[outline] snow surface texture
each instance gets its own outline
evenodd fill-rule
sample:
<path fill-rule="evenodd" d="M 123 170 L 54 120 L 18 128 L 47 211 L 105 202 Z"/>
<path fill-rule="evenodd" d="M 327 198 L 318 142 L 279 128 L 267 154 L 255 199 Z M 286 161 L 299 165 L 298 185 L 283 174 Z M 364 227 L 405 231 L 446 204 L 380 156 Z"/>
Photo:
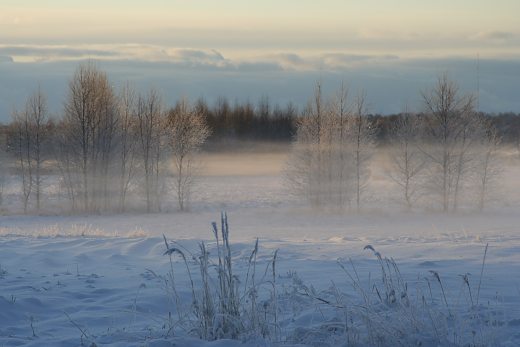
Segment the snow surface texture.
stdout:
<path fill-rule="evenodd" d="M 442 215 L 433 213 L 383 213 L 354 216 L 310 211 L 284 193 L 282 178 L 277 174 L 258 176 L 246 174 L 233 176 L 221 174 L 206 178 L 194 202 L 194 212 L 142 215 L 96 216 L 2 216 L 0 223 L 0 346 L 162 346 L 307 345 L 317 346 L 393 344 L 398 340 L 404 345 L 436 346 L 436 335 L 446 345 L 486 345 L 519 346 L 520 342 L 520 218 L 516 208 L 498 208 L 483 214 Z M 218 220 L 220 209 L 229 209 L 233 264 L 238 277 L 244 278 L 255 239 L 259 237 L 258 272 L 263 273 L 277 248 L 278 332 L 276 338 L 245 335 L 237 341 L 226 340 L 203 342 L 186 330 L 169 331 L 169 311 L 175 321 L 177 307 L 166 291 L 163 279 L 171 268 L 162 235 L 197 254 L 200 241 L 206 240 L 211 257 L 216 254 L 210 222 Z M 371 246 L 383 256 L 394 259 L 407 286 L 408 307 L 398 292 L 382 305 L 374 288 L 384 297 L 380 262 L 367 245 Z M 178 291 L 185 308 L 190 306 L 189 280 L 180 259 L 174 258 L 174 265 Z M 370 295 L 372 306 L 367 308 L 363 296 L 340 264 L 352 275 L 356 272 L 362 289 Z M 482 279 L 480 275 L 486 243 L 489 244 Z M 194 274 L 198 266 L 190 262 Z M 398 336 L 399 328 L 408 336 Z"/>

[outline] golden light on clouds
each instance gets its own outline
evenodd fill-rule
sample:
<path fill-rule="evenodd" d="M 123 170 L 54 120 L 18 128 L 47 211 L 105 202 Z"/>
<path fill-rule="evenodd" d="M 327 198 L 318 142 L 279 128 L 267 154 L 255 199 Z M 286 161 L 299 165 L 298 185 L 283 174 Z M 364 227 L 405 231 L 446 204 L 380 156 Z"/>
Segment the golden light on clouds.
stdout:
<path fill-rule="evenodd" d="M 116 82 L 130 79 L 141 85 L 157 84 L 173 98 L 179 94 L 214 98 L 222 94 L 244 99 L 267 94 L 283 103 L 290 100 L 305 104 L 302 98 L 318 77 L 336 85 L 342 78 L 367 90 L 378 112 L 398 112 L 404 100 L 441 72 L 451 71 L 466 89 L 473 90 L 476 79 L 476 56 L 480 56 L 482 106 L 492 111 L 520 109 L 517 92 L 520 72 L 520 27 L 518 23 L 520 0 L 261 0 L 9 0 L 0 0 L 0 88 L 6 96 L 0 103 L 0 116 L 9 112 L 8 100 L 15 100 L 32 88 L 35 80 L 48 85 L 55 105 L 61 105 L 62 91 L 79 60 L 92 59 L 105 68 Z"/>
<path fill-rule="evenodd" d="M 88 2 L 53 0 L 43 2 L 34 0 L 23 1 L 3 0 L 0 6 L 0 39 L 5 43 L 57 44 L 62 42 L 71 43 L 123 43 L 160 44 L 176 46 L 224 49 L 245 47 L 249 50 L 276 49 L 283 47 L 310 50 L 335 49 L 366 50 L 370 46 L 386 40 L 388 44 L 381 49 L 406 52 L 410 43 L 424 46 L 427 42 L 432 42 L 432 50 L 440 49 L 444 40 L 445 48 L 467 46 L 473 49 L 477 40 L 485 47 L 489 38 L 478 34 L 497 32 L 509 33 L 508 41 L 517 38 L 519 31 L 517 21 L 520 5 L 520 1 L 504 0 L 491 1 L 482 0 L 436 1 L 394 0 L 382 1 L 326 0 L 322 1 L 300 0 L 275 1 L 201 0 L 190 1 L 180 0 L 123 1 L 119 0 L 107 1 L 92 0 Z"/>

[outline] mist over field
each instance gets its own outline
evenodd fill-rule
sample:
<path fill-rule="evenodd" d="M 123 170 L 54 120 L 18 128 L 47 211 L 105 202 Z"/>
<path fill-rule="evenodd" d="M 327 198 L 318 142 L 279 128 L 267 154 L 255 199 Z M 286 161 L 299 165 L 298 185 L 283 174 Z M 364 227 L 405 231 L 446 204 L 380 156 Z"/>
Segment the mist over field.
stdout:
<path fill-rule="evenodd" d="M 125 1 L 3 0 L 0 6 L 0 346 L 206 346 L 374 346 L 475 347 L 520 345 L 520 79 L 519 1 L 418 2 L 414 0 L 346 2 L 342 0 L 308 1 L 171 0 Z"/>

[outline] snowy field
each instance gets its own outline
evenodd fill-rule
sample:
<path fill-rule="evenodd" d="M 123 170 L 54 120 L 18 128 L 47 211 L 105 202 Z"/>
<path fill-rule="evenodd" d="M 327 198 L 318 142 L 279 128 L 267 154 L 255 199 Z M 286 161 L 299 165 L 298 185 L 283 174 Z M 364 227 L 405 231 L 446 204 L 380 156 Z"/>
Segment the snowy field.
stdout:
<path fill-rule="evenodd" d="M 515 166 L 503 173 L 509 191 L 484 213 L 465 212 L 455 216 L 421 211 L 405 213 L 385 200 L 378 205 L 377 197 L 385 196 L 391 188 L 383 175 L 375 173 L 371 191 L 372 209 L 361 215 L 346 215 L 312 211 L 286 191 L 282 174 L 284 155 L 279 153 L 274 156 L 223 158 L 208 159 L 189 213 L 135 214 L 90 216 L 0 216 L 0 346 L 231 346 L 235 345 L 330 346 L 354 345 L 457 346 L 520 346 L 520 219 L 518 170 Z M 265 325 L 263 330 L 243 332 L 236 341 L 226 340 L 203 342 L 192 329 L 190 312 L 192 293 L 184 261 L 175 255 L 170 265 L 163 234 L 186 254 L 199 255 L 199 242 L 205 241 L 212 261 L 216 262 L 217 249 L 210 222 L 219 220 L 222 209 L 228 212 L 233 266 L 246 307 L 250 305 L 244 280 L 250 276 L 250 260 L 257 237 L 260 243 L 257 257 L 258 305 L 257 317 L 242 317 Z M 199 264 L 187 255 L 196 290 L 200 288 Z M 177 293 L 173 294 L 166 281 L 173 267 Z M 228 169 L 239 161 L 244 169 L 230 175 Z M 276 270 L 274 275 L 272 261 L 276 250 Z M 216 271 L 210 266 L 210 275 L 216 280 Z"/>

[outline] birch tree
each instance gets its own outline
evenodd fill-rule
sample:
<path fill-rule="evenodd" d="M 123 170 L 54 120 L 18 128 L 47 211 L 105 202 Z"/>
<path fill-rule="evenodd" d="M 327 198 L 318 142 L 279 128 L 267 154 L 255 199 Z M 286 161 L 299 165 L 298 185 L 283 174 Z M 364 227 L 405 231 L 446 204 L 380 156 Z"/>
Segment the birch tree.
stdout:
<path fill-rule="evenodd" d="M 323 171 L 323 139 L 325 123 L 325 112 L 322 94 L 321 84 L 317 83 L 315 89 L 313 98 L 309 102 L 304 112 L 304 115 L 298 119 L 296 136 L 291 157 L 288 168 L 287 177 L 292 188 L 297 194 L 304 197 L 314 206 L 320 206 L 324 203 L 323 194 L 324 190 Z"/>
<path fill-rule="evenodd" d="M 141 165 L 144 177 L 144 189 L 147 212 L 159 211 L 161 207 L 162 186 L 160 181 L 161 175 L 161 160 L 164 147 L 165 122 L 164 120 L 161 100 L 157 92 L 152 89 L 146 96 L 140 95 L 137 101 L 137 110 L 136 114 L 138 142 L 139 148 Z"/>
<path fill-rule="evenodd" d="M 391 166 L 389 176 L 400 188 L 402 197 L 407 210 L 411 210 L 414 203 L 418 197 L 421 184 L 421 175 L 425 167 L 426 161 L 424 155 L 418 147 L 421 133 L 421 123 L 417 116 L 407 112 L 400 114 L 391 128 L 390 149 L 390 154 Z"/>
<path fill-rule="evenodd" d="M 21 180 L 21 188 L 24 213 L 28 213 L 28 208 L 29 200 L 33 190 L 33 162 L 31 156 L 31 149 L 32 145 L 31 141 L 29 117 L 27 108 L 22 111 L 13 110 L 10 136 L 10 147 L 13 151 L 15 155 L 18 170 Z"/>
<path fill-rule="evenodd" d="M 192 189 L 194 182 L 194 178 L 196 168 L 195 155 L 210 134 L 209 129 L 205 122 L 204 114 L 200 112 L 197 108 L 190 106 L 188 99 L 182 99 L 168 114 L 168 136 L 173 159 L 174 177 L 176 195 L 179 209 L 182 211 L 187 210 L 190 199 Z"/>
<path fill-rule="evenodd" d="M 119 118 L 118 125 L 118 144 L 119 166 L 119 210 L 125 213 L 126 205 L 126 198 L 131 183 L 134 178 L 136 172 L 137 156 L 137 142 L 136 129 L 137 125 L 136 94 L 128 83 L 123 88 L 119 96 L 119 103 L 118 114 Z"/>
<path fill-rule="evenodd" d="M 355 110 L 352 119 L 351 133 L 353 145 L 354 169 L 354 182 L 356 209 L 358 213 L 361 211 L 361 205 L 363 201 L 363 196 L 366 190 L 370 175 L 369 168 L 370 160 L 372 156 L 375 143 L 375 128 L 366 116 L 366 92 L 361 92 L 356 98 L 354 106 Z"/>
<path fill-rule="evenodd" d="M 108 208 L 110 193 L 108 189 L 110 176 L 109 171 L 114 152 L 114 142 L 117 117 L 117 105 L 115 95 L 105 73 L 97 69 L 93 64 L 89 62 L 78 67 L 69 85 L 69 91 L 65 106 L 65 112 L 64 119 L 70 153 L 66 156 L 71 160 L 75 170 L 79 171 L 81 178 L 81 191 L 83 207 L 85 211 L 99 212 L 101 207 Z"/>
<path fill-rule="evenodd" d="M 22 111 L 13 111 L 13 120 L 11 124 L 11 147 L 14 151 L 21 178 L 24 212 L 27 213 L 30 197 L 35 194 L 36 208 L 39 211 L 41 207 L 42 185 L 42 168 L 44 160 L 44 144 L 48 136 L 47 112 L 46 99 L 40 88 L 28 98 Z"/>
<path fill-rule="evenodd" d="M 477 185 L 477 192 L 478 210 L 482 212 L 484 210 L 486 203 L 489 199 L 494 187 L 498 184 L 498 178 L 501 172 L 500 166 L 498 162 L 498 153 L 501 140 L 496 129 L 489 121 L 482 119 L 484 131 L 478 145 L 478 150 L 479 154 L 477 165 L 475 165 L 475 174 Z"/>
<path fill-rule="evenodd" d="M 45 95 L 38 86 L 38 90 L 28 98 L 26 108 L 26 113 L 28 125 L 27 126 L 26 136 L 28 137 L 27 145 L 30 146 L 28 150 L 28 158 L 34 170 L 32 177 L 34 185 L 34 191 L 36 202 L 36 209 L 39 211 L 41 207 L 42 183 L 42 168 L 45 154 L 44 147 L 48 139 L 47 116 L 47 104 Z"/>
<path fill-rule="evenodd" d="M 474 98 L 470 95 L 460 95 L 457 85 L 445 74 L 439 77 L 434 89 L 421 93 L 427 114 L 426 133 L 428 140 L 427 146 L 423 146 L 423 151 L 428 159 L 430 171 L 430 188 L 432 192 L 438 192 L 443 211 L 448 212 L 451 206 L 456 209 L 459 197 L 462 177 L 465 173 L 467 166 L 466 156 L 468 147 L 471 142 L 472 132 L 472 126 L 468 123 L 473 121 L 474 107 Z"/>
<path fill-rule="evenodd" d="M 332 137 L 333 149 L 333 163 L 336 168 L 333 175 L 335 182 L 333 191 L 335 195 L 334 200 L 337 205 L 342 209 L 351 202 L 350 193 L 350 188 L 351 175 L 349 171 L 349 167 L 351 163 L 351 156 L 349 152 L 350 145 L 349 140 L 350 115 L 348 101 L 348 90 L 343 82 L 340 88 L 337 92 L 331 104 L 330 110 L 331 114 L 331 121 L 333 121 L 333 133 Z"/>
<path fill-rule="evenodd" d="M 299 120 L 297 126 L 297 133 L 289 163 L 287 173 L 288 179 L 293 189 L 299 194 L 306 197 L 313 206 L 329 207 L 342 209 L 349 206 L 353 200 L 359 213 L 369 175 L 368 165 L 372 154 L 375 134 L 371 123 L 366 117 L 364 93 L 355 100 L 354 111 L 350 111 L 347 90 L 343 84 L 332 101 L 324 102 L 320 85 L 318 83 L 313 98 L 309 103 L 304 114 Z"/>
<path fill-rule="evenodd" d="M 4 191 L 7 179 L 7 152 L 6 154 L 7 146 L 7 135 L 4 131 L 0 131 L 0 208 L 2 207 L 4 200 Z"/>

